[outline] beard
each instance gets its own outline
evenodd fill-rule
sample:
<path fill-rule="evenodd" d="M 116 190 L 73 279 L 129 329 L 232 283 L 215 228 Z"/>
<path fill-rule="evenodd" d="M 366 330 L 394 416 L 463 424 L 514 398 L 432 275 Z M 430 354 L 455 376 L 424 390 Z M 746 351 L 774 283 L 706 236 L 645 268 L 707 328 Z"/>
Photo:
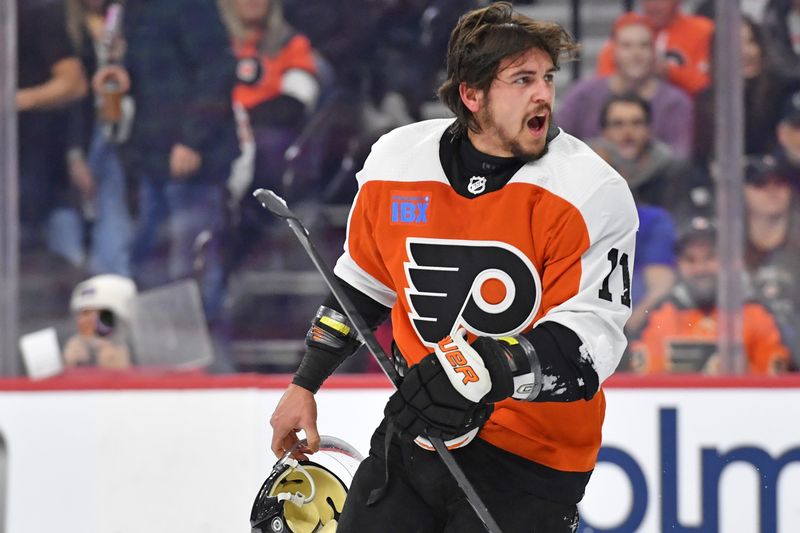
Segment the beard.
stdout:
<path fill-rule="evenodd" d="M 622 158 L 627 161 L 636 162 L 640 157 L 644 151 L 644 147 L 639 143 L 631 139 L 623 139 L 617 146 L 617 151 Z"/>
<path fill-rule="evenodd" d="M 702 309 L 711 309 L 716 305 L 717 297 L 717 281 L 715 276 L 703 276 L 696 279 L 689 279 L 685 280 L 685 284 L 690 295 L 696 306 Z"/>
<path fill-rule="evenodd" d="M 478 119 L 482 130 L 489 132 L 496 137 L 502 149 L 510 153 L 516 158 L 527 163 L 535 161 L 547 154 L 549 147 L 549 139 L 547 133 L 551 125 L 552 111 L 550 105 L 544 104 L 536 110 L 535 115 L 543 111 L 547 111 L 547 117 L 544 125 L 545 131 L 544 143 L 541 148 L 533 149 L 523 146 L 516 136 L 509 134 L 504 127 L 500 125 L 495 121 L 491 105 L 479 112 Z M 522 133 L 527 128 L 527 124 L 523 124 Z"/>
<path fill-rule="evenodd" d="M 546 136 L 545 139 L 544 144 L 540 151 L 532 152 L 530 150 L 526 150 L 517 142 L 513 140 L 509 148 L 512 154 L 518 159 L 527 163 L 535 161 L 545 156 L 549 149 L 549 140 Z M 547 127 L 549 128 L 549 118 Z"/>

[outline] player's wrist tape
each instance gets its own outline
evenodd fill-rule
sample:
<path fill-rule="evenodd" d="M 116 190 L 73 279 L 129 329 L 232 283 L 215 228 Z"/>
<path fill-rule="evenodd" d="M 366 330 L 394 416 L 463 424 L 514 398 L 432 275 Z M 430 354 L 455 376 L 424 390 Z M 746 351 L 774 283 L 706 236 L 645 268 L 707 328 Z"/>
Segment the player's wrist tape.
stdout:
<path fill-rule="evenodd" d="M 531 342 L 523 335 L 511 337 L 502 337 L 497 339 L 503 346 L 509 356 L 508 362 L 512 372 L 514 393 L 510 396 L 516 400 L 533 401 L 539 394 L 543 386 L 543 381 L 540 360 Z"/>
<path fill-rule="evenodd" d="M 330 352 L 315 348 L 309 347 L 304 356 L 293 378 L 292 383 L 302 387 L 313 393 L 317 392 L 324 382 L 343 361 L 348 356 L 339 356 Z"/>
<path fill-rule="evenodd" d="M 361 344 L 354 328 L 347 317 L 328 307 L 321 306 L 318 310 L 316 315 L 306 336 L 307 351 L 293 379 L 293 383 L 316 393 L 323 383 L 345 359 L 354 353 Z"/>

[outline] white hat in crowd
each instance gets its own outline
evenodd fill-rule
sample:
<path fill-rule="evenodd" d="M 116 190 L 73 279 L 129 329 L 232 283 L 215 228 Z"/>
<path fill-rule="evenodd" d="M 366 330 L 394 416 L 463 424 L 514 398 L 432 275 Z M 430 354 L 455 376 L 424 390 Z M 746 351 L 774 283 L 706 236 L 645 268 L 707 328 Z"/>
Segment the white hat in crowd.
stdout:
<path fill-rule="evenodd" d="M 133 299 L 137 293 L 136 285 L 130 278 L 113 274 L 101 274 L 88 279 L 78 284 L 73 291 L 70 303 L 70 308 L 74 313 L 87 309 L 103 310 L 107 309 L 120 319 L 129 320 L 131 315 Z"/>

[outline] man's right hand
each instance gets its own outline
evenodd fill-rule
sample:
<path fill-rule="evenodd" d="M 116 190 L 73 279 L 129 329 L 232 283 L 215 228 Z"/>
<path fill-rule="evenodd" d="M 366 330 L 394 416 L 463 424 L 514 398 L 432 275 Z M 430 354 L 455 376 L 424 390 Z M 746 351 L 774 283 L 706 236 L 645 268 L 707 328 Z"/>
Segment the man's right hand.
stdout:
<path fill-rule="evenodd" d="M 309 390 L 291 383 L 280 400 L 270 419 L 273 432 L 271 446 L 272 451 L 277 457 L 281 457 L 288 451 L 292 450 L 299 441 L 297 434 L 302 429 L 305 433 L 308 445 L 306 450 L 298 450 L 294 455 L 296 459 L 307 460 L 303 451 L 310 453 L 318 451 L 320 440 L 316 425 L 317 409 L 314 395 Z"/>
<path fill-rule="evenodd" d="M 116 90 L 122 93 L 126 93 L 130 90 L 131 81 L 128 72 L 125 68 L 118 65 L 109 65 L 100 68 L 94 75 L 92 79 L 92 88 L 96 94 L 104 94 L 107 82 L 113 82 L 116 86 Z"/>
<path fill-rule="evenodd" d="M 177 142 L 172 148 L 169 159 L 170 175 L 177 180 L 186 180 L 198 171 L 202 163 L 202 155 L 194 149 Z"/>

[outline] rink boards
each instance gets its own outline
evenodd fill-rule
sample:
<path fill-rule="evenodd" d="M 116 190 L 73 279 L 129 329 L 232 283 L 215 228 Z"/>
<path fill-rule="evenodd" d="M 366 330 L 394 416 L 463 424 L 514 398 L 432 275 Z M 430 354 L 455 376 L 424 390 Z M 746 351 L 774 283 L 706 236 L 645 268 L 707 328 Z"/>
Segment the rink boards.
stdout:
<path fill-rule="evenodd" d="M 271 466 L 268 417 L 288 379 L 284 377 L 242 376 L 161 376 L 86 374 L 34 383 L 26 380 L 0 380 L 0 431 L 5 442 L 0 482 L 5 488 L 5 531 L 12 533 L 40 533 L 54 528 L 66 533 L 203 533 L 246 532 L 251 501 Z M 683 379 L 637 380 L 616 377 L 606 390 L 608 404 L 603 448 L 581 509 L 586 531 L 645 532 L 800 532 L 800 376 L 777 380 L 728 379 L 722 380 Z M 390 391 L 382 377 L 368 376 L 334 380 L 318 394 L 320 432 L 344 438 L 366 454 L 370 433 L 380 418 Z"/>

